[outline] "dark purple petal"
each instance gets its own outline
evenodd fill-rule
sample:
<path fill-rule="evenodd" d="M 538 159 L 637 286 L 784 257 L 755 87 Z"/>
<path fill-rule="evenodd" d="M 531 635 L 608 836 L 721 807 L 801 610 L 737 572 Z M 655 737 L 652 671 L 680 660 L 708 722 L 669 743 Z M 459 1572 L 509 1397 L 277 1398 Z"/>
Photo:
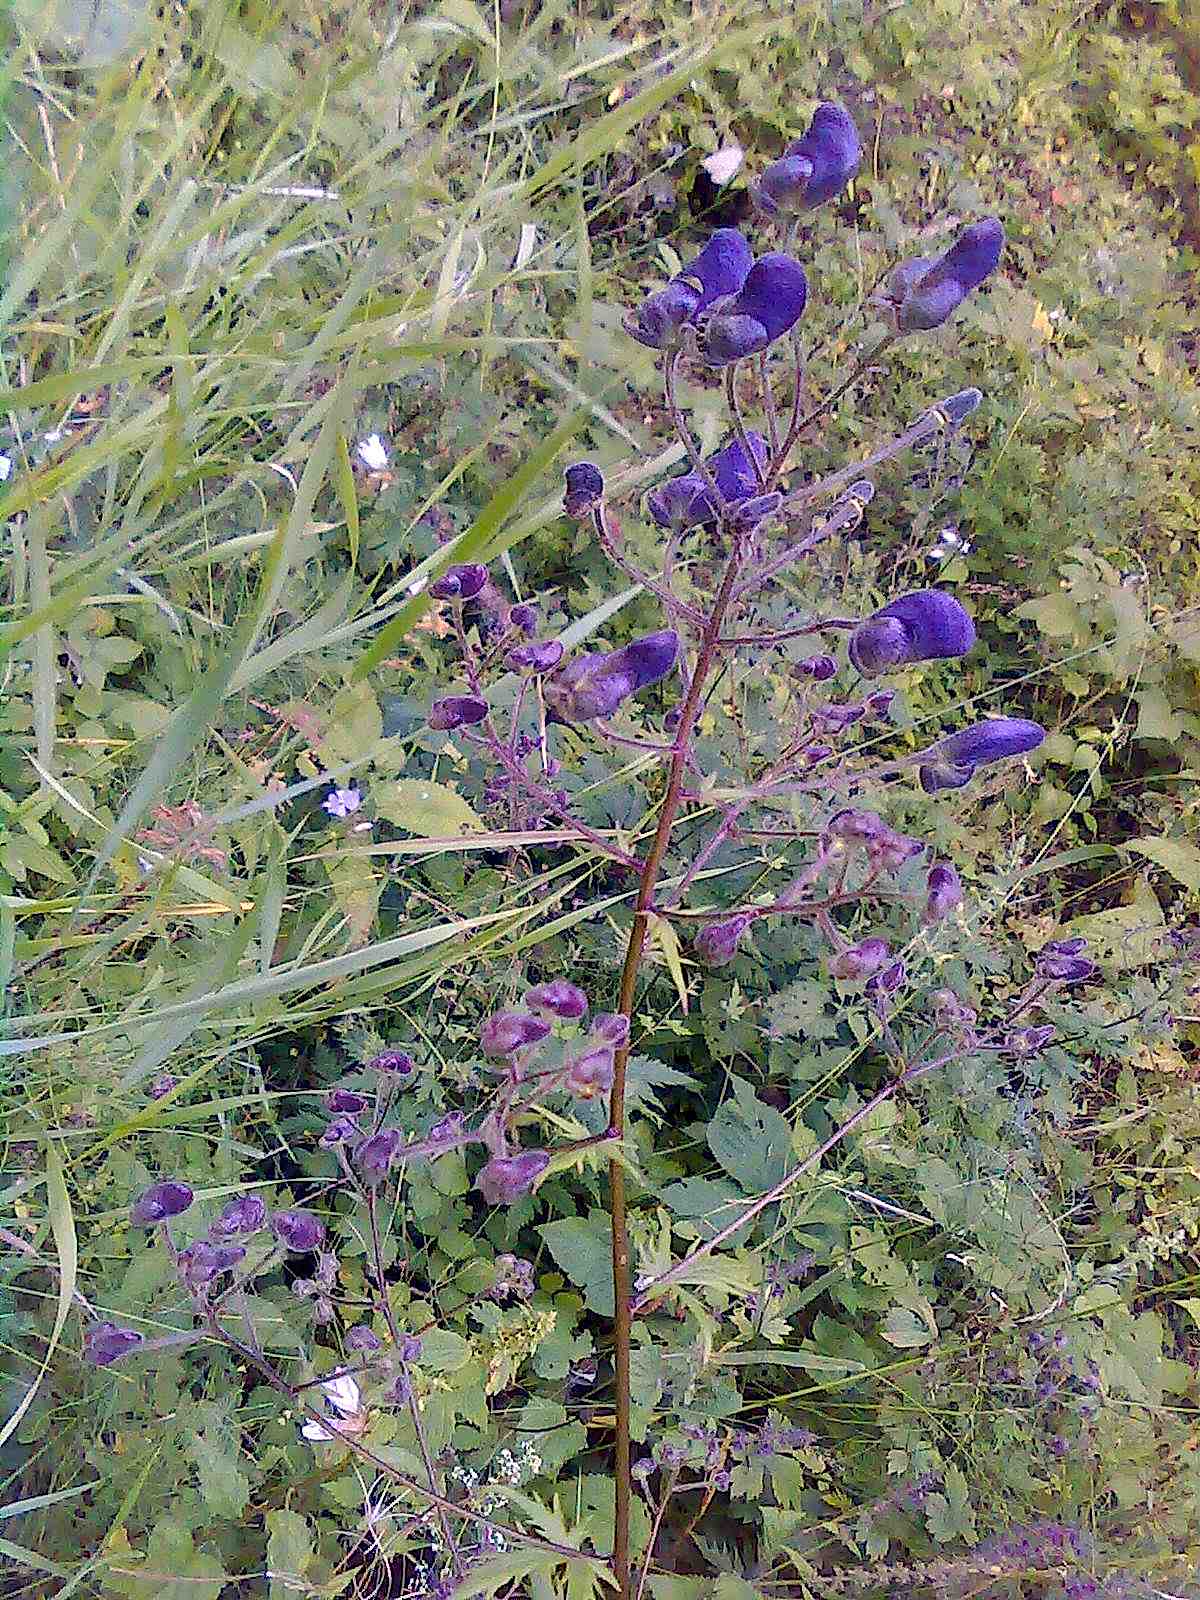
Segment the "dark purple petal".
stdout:
<path fill-rule="evenodd" d="M 150 1227 L 184 1212 L 192 1205 L 194 1197 L 192 1189 L 184 1182 L 169 1180 L 151 1186 L 140 1196 L 131 1209 L 130 1220 L 133 1225 L 139 1227 Z"/>
<path fill-rule="evenodd" d="M 657 350 L 672 342 L 681 327 L 695 318 L 696 314 L 716 299 L 738 293 L 751 267 L 752 253 L 744 237 L 735 229 L 720 229 L 713 234 L 700 254 L 659 292 L 647 298 L 625 325 L 628 332 L 641 343 Z"/>
<path fill-rule="evenodd" d="M 325 1226 L 313 1213 L 303 1210 L 289 1210 L 275 1213 L 271 1220 L 273 1231 L 285 1248 L 296 1253 L 305 1253 L 317 1249 L 325 1237 Z"/>
<path fill-rule="evenodd" d="M 748 914 L 741 914 L 708 924 L 696 937 L 695 950 L 697 957 L 706 965 L 715 967 L 726 965 L 734 959 L 743 935 L 753 920 Z"/>
<path fill-rule="evenodd" d="M 935 409 L 944 417 L 948 425 L 952 427 L 958 426 L 980 406 L 983 396 L 982 391 L 977 388 L 971 387 L 952 394 L 941 401 Z"/>
<path fill-rule="evenodd" d="M 600 1094 L 607 1094 L 613 1083 L 615 1066 L 614 1057 L 614 1047 L 610 1044 L 604 1044 L 588 1051 L 571 1062 L 565 1080 L 565 1087 L 570 1094 L 582 1099 L 590 1099 Z"/>
<path fill-rule="evenodd" d="M 373 1185 L 385 1180 L 403 1145 L 403 1136 L 398 1129 L 388 1128 L 371 1135 L 360 1143 L 354 1152 L 353 1160 L 356 1169 L 367 1183 Z"/>
<path fill-rule="evenodd" d="M 538 609 L 533 603 L 524 602 L 512 606 L 508 614 L 508 621 L 510 625 L 519 629 L 528 636 L 532 636 L 537 630 L 539 623 Z"/>
<path fill-rule="evenodd" d="M 736 436 L 724 447 L 713 456 L 708 464 L 723 499 L 727 505 L 738 505 L 757 493 L 760 483 L 752 455 L 760 467 L 765 467 L 769 453 L 767 441 L 760 433 L 747 429 L 746 440 L 749 445 L 749 454 L 744 447 L 740 436 Z"/>
<path fill-rule="evenodd" d="M 694 317 L 700 305 L 700 294 L 697 289 L 679 280 L 672 280 L 664 289 L 646 298 L 634 314 L 624 322 L 626 330 L 634 339 L 650 348 L 659 349 L 671 343 L 678 331 Z"/>
<path fill-rule="evenodd" d="M 705 335 L 704 358 L 708 365 L 718 367 L 729 365 L 767 349 L 771 341 L 766 327 L 759 318 L 732 310 L 714 317 L 707 327 Z"/>
<path fill-rule="evenodd" d="M 928 283 L 923 278 L 903 301 L 897 313 L 897 324 L 901 332 L 929 331 L 943 324 L 966 298 L 967 290 L 952 277 Z"/>
<path fill-rule="evenodd" d="M 530 1150 L 512 1158 L 494 1157 L 486 1163 L 477 1176 L 474 1185 L 489 1205 L 508 1205 L 530 1193 L 537 1179 L 549 1164 L 550 1154 L 543 1150 Z"/>
<path fill-rule="evenodd" d="M 807 677 L 817 682 L 823 682 L 831 679 L 837 674 L 837 663 L 831 655 L 821 654 L 806 658 L 796 663 L 792 669 L 793 675 Z"/>
<path fill-rule="evenodd" d="M 526 1012 L 507 1010 L 496 1013 L 486 1019 L 480 1030 L 480 1041 L 484 1054 L 492 1058 L 501 1058 L 512 1055 L 519 1050 L 542 1041 L 551 1033 L 551 1025 L 542 1018 Z"/>
<path fill-rule="evenodd" d="M 887 940 L 877 937 L 870 937 L 837 953 L 830 961 L 829 970 L 832 976 L 843 981 L 862 981 L 877 972 L 890 958 L 890 946 Z"/>
<path fill-rule="evenodd" d="M 912 271 L 916 263 L 905 263 L 894 271 L 889 282 L 889 291 L 899 302 L 897 321 L 901 331 L 919 331 L 936 327 L 946 320 L 968 294 L 988 277 L 998 264 L 1004 243 L 1004 230 L 997 218 L 987 218 L 966 228 L 952 246 L 919 276 Z"/>
<path fill-rule="evenodd" d="M 956 871 L 948 865 L 935 865 L 928 873 L 926 882 L 927 896 L 922 919 L 926 925 L 936 924 L 950 914 L 961 902 L 963 897 L 962 884 Z"/>
<path fill-rule="evenodd" d="M 717 299 L 740 292 L 752 267 L 753 257 L 749 244 L 739 230 L 726 228 L 716 230 L 695 260 L 679 274 L 682 278 L 694 280 L 700 287 L 698 309 L 703 309 Z"/>
<path fill-rule="evenodd" d="M 400 1077 L 410 1076 L 415 1071 L 415 1063 L 410 1053 L 403 1051 L 390 1050 L 380 1053 L 367 1064 L 369 1069 L 386 1074 L 394 1074 Z"/>
<path fill-rule="evenodd" d="M 866 992 L 873 1000 L 880 1000 L 890 997 L 902 986 L 906 978 L 906 968 L 902 961 L 897 960 L 876 973 L 867 980 Z"/>
<path fill-rule="evenodd" d="M 381 1340 L 370 1327 L 364 1324 L 359 1324 L 347 1330 L 344 1343 L 347 1349 L 357 1351 L 372 1352 L 381 1349 Z"/>
<path fill-rule="evenodd" d="M 873 813 L 857 808 L 846 808 L 835 814 L 826 825 L 826 833 L 828 837 L 847 843 L 872 846 L 891 834 L 891 830 L 883 820 Z"/>
<path fill-rule="evenodd" d="M 582 462 L 566 467 L 565 472 L 565 487 L 563 501 L 564 512 L 571 517 L 586 517 L 603 498 L 605 489 L 604 477 L 592 462 Z"/>
<path fill-rule="evenodd" d="M 361 1131 L 353 1117 L 346 1115 L 335 1117 L 324 1129 L 319 1142 L 323 1148 L 331 1148 L 337 1144 L 347 1142 L 358 1137 Z"/>
<path fill-rule="evenodd" d="M 1080 982 L 1094 977 L 1098 970 L 1097 965 L 1085 957 L 1060 953 L 1043 951 L 1039 956 L 1036 967 L 1039 976 L 1066 983 Z"/>
<path fill-rule="evenodd" d="M 924 589 L 902 596 L 879 610 L 856 629 L 850 638 L 849 651 L 851 661 L 863 676 L 874 676 L 896 667 L 921 660 L 944 659 L 966 655 L 976 642 L 975 628 L 969 615 L 956 597 L 941 591 Z"/>
<path fill-rule="evenodd" d="M 951 765 L 959 764 L 973 767 L 1029 752 L 1039 747 L 1046 737 L 1045 730 L 1037 723 L 1024 719 L 1002 717 L 984 721 L 943 738 L 928 753 Z"/>
<path fill-rule="evenodd" d="M 629 1018 L 621 1013 L 599 1013 L 594 1016 L 590 1030 L 591 1036 L 619 1048 L 623 1047 L 628 1042 L 630 1031 Z"/>
<path fill-rule="evenodd" d="M 267 1209 L 264 1201 L 257 1194 L 247 1193 L 237 1197 L 227 1204 L 211 1229 L 215 1235 L 238 1234 L 251 1234 L 259 1231 L 265 1224 L 267 1217 Z"/>
<path fill-rule="evenodd" d="M 435 731 L 448 731 L 462 726 L 473 725 L 483 721 L 488 714 L 488 703 L 479 696 L 467 695 L 445 697 L 434 702 L 428 718 L 428 726 Z"/>
<path fill-rule="evenodd" d="M 557 979 L 533 987 L 525 996 L 525 1004 L 535 1012 L 545 1011 L 563 1020 L 577 1020 L 583 1017 L 588 1009 L 588 1000 L 584 991 L 566 979 Z"/>
<path fill-rule="evenodd" d="M 953 244 L 934 265 L 928 277 L 937 279 L 952 278 L 967 292 L 979 286 L 998 266 L 1005 240 L 1004 228 L 997 218 L 989 217 L 967 227 Z"/>
<path fill-rule="evenodd" d="M 635 641 L 619 650 L 606 653 L 588 653 L 571 661 L 546 682 L 544 692 L 547 706 L 554 720 L 567 723 L 585 722 L 609 715 L 630 695 L 662 678 L 673 667 L 678 651 L 678 635 L 672 630 L 664 630 Z"/>
<path fill-rule="evenodd" d="M 121 1327 L 111 1322 L 104 1322 L 89 1327 L 85 1335 L 84 1356 L 93 1365 L 106 1366 L 114 1363 L 144 1343 L 144 1335 L 135 1330 Z"/>
<path fill-rule="evenodd" d="M 804 209 L 804 199 L 812 174 L 812 162 L 802 155 L 787 154 L 771 163 L 750 187 L 753 200 L 762 211 L 770 216 L 795 214 Z"/>
<path fill-rule="evenodd" d="M 544 673 L 551 671 L 561 662 L 564 652 L 564 647 L 559 640 L 546 640 L 516 646 L 505 655 L 505 663 L 511 670 Z"/>
<path fill-rule="evenodd" d="M 693 471 L 679 476 L 660 486 L 647 497 L 647 508 L 651 517 L 659 526 L 680 531 L 695 525 L 716 520 L 718 509 L 711 490 L 698 472 Z M 735 438 L 706 462 L 726 506 L 739 505 L 755 494 L 759 486 L 758 474 L 739 437 Z M 761 465 L 765 465 L 768 455 L 767 441 L 758 432 L 748 431 L 746 437 L 753 455 Z"/>
<path fill-rule="evenodd" d="M 488 568 L 480 563 L 451 566 L 444 574 L 429 585 L 429 594 L 435 598 L 444 599 L 456 598 L 466 600 L 473 598 L 481 592 L 488 580 Z"/>
<path fill-rule="evenodd" d="M 811 209 L 835 197 L 857 173 L 862 160 L 862 148 L 856 126 L 843 107 L 827 101 L 818 106 L 806 134 L 788 146 L 785 159 L 799 159 L 809 162 L 811 172 L 799 201 L 801 208 Z"/>
<path fill-rule="evenodd" d="M 329 1092 L 327 1099 L 328 1108 L 332 1112 L 353 1115 L 360 1113 L 367 1108 L 369 1102 L 367 1097 L 357 1092 L 342 1088 L 335 1088 Z"/>
<path fill-rule="evenodd" d="M 807 277 L 801 264 L 789 255 L 771 252 L 756 261 L 737 297 L 710 320 L 705 331 L 704 347 L 705 359 L 711 365 L 725 365 L 764 348 L 790 330 L 803 314 L 807 297 Z"/>
<path fill-rule="evenodd" d="M 631 670 L 637 690 L 646 687 L 660 680 L 670 672 L 678 656 L 679 638 L 675 630 L 667 629 L 636 639 L 615 654 L 621 659 L 621 670 Z"/>

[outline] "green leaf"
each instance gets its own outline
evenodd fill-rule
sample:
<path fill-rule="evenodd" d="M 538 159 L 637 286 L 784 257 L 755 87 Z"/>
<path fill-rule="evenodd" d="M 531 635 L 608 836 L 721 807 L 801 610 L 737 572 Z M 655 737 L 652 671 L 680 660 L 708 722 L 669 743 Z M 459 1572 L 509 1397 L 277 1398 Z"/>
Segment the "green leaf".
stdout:
<path fill-rule="evenodd" d="M 380 816 L 416 835 L 427 838 L 454 838 L 464 833 L 485 832 L 485 826 L 467 802 L 450 787 L 430 780 L 401 779 L 380 786 L 374 795 L 376 810 Z"/>
<path fill-rule="evenodd" d="M 434 1328 L 427 1331 L 421 1336 L 422 1349 L 418 1364 L 423 1368 L 435 1372 L 447 1373 L 461 1370 L 471 1358 L 471 1347 L 466 1339 L 451 1330 Z"/>
<path fill-rule="evenodd" d="M 732 1096 L 721 1105 L 707 1129 L 707 1141 L 714 1156 L 727 1173 L 749 1194 L 759 1194 L 781 1181 L 792 1165 L 791 1133 L 787 1122 L 778 1111 L 758 1100 L 751 1085 L 743 1079 L 731 1079 Z"/>
<path fill-rule="evenodd" d="M 78 1268 L 78 1243 L 70 1197 L 67 1189 L 63 1164 L 56 1145 L 46 1139 L 46 1177 L 48 1214 L 57 1257 L 57 1301 L 51 1333 L 41 1365 L 17 1406 L 0 1431 L 0 1445 L 4 1444 L 16 1429 L 32 1403 L 57 1349 L 75 1292 Z"/>
<path fill-rule="evenodd" d="M 248 1479 L 241 1471 L 237 1437 L 226 1418 L 215 1404 L 204 1404 L 197 1408 L 197 1427 L 189 1431 L 188 1452 L 196 1465 L 201 1495 L 211 1510 L 219 1516 L 236 1520 L 241 1517 L 249 1500 L 250 1490 Z"/>
<path fill-rule="evenodd" d="M 1139 853 L 1167 872 L 1191 891 L 1200 893 L 1200 849 L 1188 840 L 1172 837 L 1144 838 L 1130 841 L 1126 848 Z"/>
<path fill-rule="evenodd" d="M 931 1536 L 940 1544 L 962 1541 L 972 1545 L 976 1538 L 975 1517 L 970 1505 L 969 1489 L 962 1471 L 956 1466 L 950 1465 L 945 1471 L 943 1478 L 946 1494 L 939 1493 L 928 1496 L 925 1505 L 926 1522 Z"/>
<path fill-rule="evenodd" d="M 1065 930 L 1068 935 L 1085 937 L 1091 947 L 1089 951 L 1099 961 L 1118 970 L 1130 970 L 1157 958 L 1165 926 L 1162 908 L 1148 881 L 1140 879 L 1132 903 L 1076 918 L 1067 924 Z"/>
<path fill-rule="evenodd" d="M 275 1510 L 267 1513 L 266 1524 L 269 1534 L 267 1549 L 267 1568 L 270 1575 L 269 1600 L 294 1600 L 297 1596 L 311 1594 L 311 1587 L 303 1578 L 316 1553 L 312 1529 L 307 1519 L 292 1510 Z"/>
<path fill-rule="evenodd" d="M 575 1287 L 581 1290 L 588 1308 L 603 1316 L 611 1317 L 614 1309 L 611 1238 L 604 1214 L 593 1212 L 587 1221 L 580 1218 L 569 1218 L 541 1225 L 538 1230 L 557 1264 Z"/>
<path fill-rule="evenodd" d="M 881 1333 L 883 1338 L 890 1344 L 899 1348 L 916 1348 L 931 1343 L 936 1337 L 936 1328 L 931 1328 L 923 1317 L 909 1307 L 893 1306 L 887 1313 Z"/>

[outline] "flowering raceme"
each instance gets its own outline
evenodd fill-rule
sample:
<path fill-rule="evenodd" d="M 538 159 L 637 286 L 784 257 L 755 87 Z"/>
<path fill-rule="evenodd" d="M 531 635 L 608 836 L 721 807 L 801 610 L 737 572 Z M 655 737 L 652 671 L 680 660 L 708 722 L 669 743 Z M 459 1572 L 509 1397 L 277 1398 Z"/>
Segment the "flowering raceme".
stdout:
<path fill-rule="evenodd" d="M 695 321 L 697 315 L 718 298 L 736 294 L 741 288 L 751 268 L 752 254 L 747 241 L 737 229 L 718 229 L 695 260 L 668 283 L 665 289 L 647 298 L 634 316 L 625 320 L 626 331 L 639 342 L 651 348 L 660 349 L 671 343 L 684 325 Z"/>
<path fill-rule="evenodd" d="M 817 107 L 807 132 L 788 146 L 783 157 L 771 164 L 751 187 L 752 196 L 759 209 L 769 216 L 796 214 L 823 204 L 841 192 L 858 171 L 863 153 L 855 123 L 841 106 L 826 101 Z"/>

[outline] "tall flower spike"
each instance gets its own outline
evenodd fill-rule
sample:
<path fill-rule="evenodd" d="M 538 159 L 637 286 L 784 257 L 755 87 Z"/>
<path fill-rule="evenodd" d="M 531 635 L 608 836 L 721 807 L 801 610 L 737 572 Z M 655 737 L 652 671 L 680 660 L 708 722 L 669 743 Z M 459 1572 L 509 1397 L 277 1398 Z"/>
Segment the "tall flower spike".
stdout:
<path fill-rule="evenodd" d="M 927 793 L 963 787 L 970 781 L 977 767 L 1036 749 L 1046 738 L 1045 730 L 1037 723 L 1023 719 L 999 718 L 979 723 L 943 738 L 920 755 L 920 783 Z"/>
<path fill-rule="evenodd" d="M 896 307 L 897 325 L 901 332 L 925 331 L 941 325 L 973 290 L 994 271 L 999 262 L 1005 239 L 1003 225 L 995 218 L 986 218 L 967 228 L 943 255 L 931 262 L 925 257 L 903 263 L 893 271 L 888 282 L 888 296 Z"/>
<path fill-rule="evenodd" d="M 698 524 L 716 521 L 718 509 L 708 485 L 698 471 L 691 471 L 666 482 L 648 496 L 647 509 L 651 517 L 660 527 L 682 531 Z M 744 448 L 740 437 L 736 437 L 710 458 L 707 464 L 725 506 L 730 507 L 741 505 L 756 496 L 759 481 L 752 456 L 760 466 L 765 466 L 768 456 L 767 442 L 761 434 L 749 429 L 746 434 L 749 452 Z"/>
<path fill-rule="evenodd" d="M 783 158 L 771 164 L 751 190 L 755 202 L 767 215 L 792 214 L 821 205 L 836 196 L 857 173 L 862 159 L 862 147 L 854 122 L 841 106 L 827 102 L 819 105 L 804 136 L 788 145 Z"/>
<path fill-rule="evenodd" d="M 749 244 L 736 229 L 719 229 L 713 234 L 700 254 L 659 292 L 648 297 L 639 309 L 625 321 L 626 332 L 649 348 L 660 349 L 673 342 L 680 329 L 716 299 L 738 293 L 750 270 L 753 258 Z"/>
<path fill-rule="evenodd" d="M 957 599 L 941 591 L 927 590 L 909 593 L 888 604 L 860 625 L 851 636 L 849 647 L 850 660 L 862 675 L 871 677 L 917 661 L 964 656 L 973 648 L 976 639 L 975 628 L 969 615 Z"/>
<path fill-rule="evenodd" d="M 703 333 L 703 357 L 710 366 L 724 366 L 764 349 L 791 329 L 803 313 L 807 297 L 807 279 L 803 267 L 793 258 L 781 253 L 771 253 L 756 261 L 737 297 L 711 318 Z"/>
<path fill-rule="evenodd" d="M 550 720 L 566 723 L 581 723 L 607 717 L 629 696 L 666 676 L 674 665 L 680 641 L 674 630 L 664 630 L 633 641 L 621 649 L 605 653 L 588 653 L 571 661 L 545 682 L 544 694 Z"/>

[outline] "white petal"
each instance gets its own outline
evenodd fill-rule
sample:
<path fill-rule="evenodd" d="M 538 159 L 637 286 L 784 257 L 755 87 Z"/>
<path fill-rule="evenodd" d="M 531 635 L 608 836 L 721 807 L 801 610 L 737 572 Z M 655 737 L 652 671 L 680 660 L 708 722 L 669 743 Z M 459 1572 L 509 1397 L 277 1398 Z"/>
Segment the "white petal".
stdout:
<path fill-rule="evenodd" d="M 387 467 L 388 459 L 387 449 L 378 434 L 374 434 L 358 444 L 356 452 L 361 462 L 371 470 L 382 471 Z"/>
<path fill-rule="evenodd" d="M 731 144 L 722 147 L 702 161 L 701 165 L 715 184 L 719 186 L 728 183 L 741 167 L 745 153 L 740 145 Z"/>
<path fill-rule="evenodd" d="M 12 467 L 12 459 L 6 456 L 0 454 L 0 483 L 6 482 L 11 475 Z"/>
<path fill-rule="evenodd" d="M 314 1421 L 306 1422 L 301 1430 L 303 1438 L 312 1441 L 327 1441 L 335 1437 L 320 1424 Z"/>
<path fill-rule="evenodd" d="M 343 1375 L 326 1382 L 321 1386 L 331 1404 L 345 1416 L 355 1415 L 359 1410 L 361 1402 L 361 1390 L 351 1375 Z"/>

